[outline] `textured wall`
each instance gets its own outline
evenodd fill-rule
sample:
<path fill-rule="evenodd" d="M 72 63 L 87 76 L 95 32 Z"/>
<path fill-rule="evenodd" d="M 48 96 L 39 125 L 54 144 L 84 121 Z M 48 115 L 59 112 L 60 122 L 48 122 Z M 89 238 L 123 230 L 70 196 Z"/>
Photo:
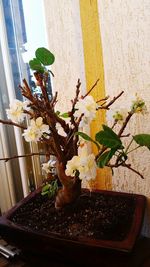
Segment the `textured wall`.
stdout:
<path fill-rule="evenodd" d="M 117 95 L 121 90 L 125 91 L 124 96 L 120 102 L 115 105 L 118 107 L 126 107 L 133 96 L 136 92 L 145 99 L 149 112 L 150 110 L 150 44 L 149 40 L 150 32 L 150 0 L 141 0 L 113 0 L 109 1 L 103 0 L 99 0 L 99 14 L 101 30 L 105 76 L 105 81 L 106 93 L 110 95 Z M 125 169 L 117 169 L 113 178 L 113 189 L 115 190 L 140 193 L 145 195 L 150 198 L 150 155 L 149 151 L 145 149 L 141 149 L 141 153 L 133 153 L 131 157 L 131 161 L 133 165 L 137 169 L 144 175 L 145 179 L 143 180 L 135 174 Z M 149 113 L 145 116 L 135 116 L 126 132 L 131 134 L 140 133 L 149 133 L 150 131 Z M 144 228 L 144 233 L 149 234 L 150 236 L 150 213 Z"/>
<path fill-rule="evenodd" d="M 101 32 L 103 55 L 105 79 L 105 84 L 106 94 L 113 96 L 118 94 L 121 90 L 125 91 L 124 96 L 116 105 L 116 107 L 126 107 L 136 92 L 145 99 L 149 111 L 150 109 L 150 99 L 149 95 L 150 85 L 150 47 L 149 43 L 150 29 L 150 0 L 98 0 L 99 18 Z M 51 70 L 55 73 L 55 77 L 53 81 L 55 90 L 59 91 L 60 107 L 64 110 L 68 109 L 69 102 L 67 97 L 73 98 L 75 91 L 76 80 L 80 77 L 83 85 L 83 90 L 85 90 L 85 77 L 81 27 L 79 1 L 77 0 L 59 0 L 55 1 L 49 0 L 44 0 L 45 8 L 49 47 L 56 57 L 56 61 Z M 113 190 L 140 193 L 146 195 L 150 200 L 150 179 L 149 175 L 150 165 L 150 155 L 149 151 L 145 149 L 141 149 L 141 154 L 134 153 L 131 157 L 131 161 L 134 167 L 140 171 L 146 178 L 143 180 L 135 174 L 125 169 L 121 169 L 116 170 L 113 179 Z M 149 113 L 145 116 L 135 116 L 125 133 L 133 134 L 141 132 L 150 133 Z M 143 230 L 145 234 L 150 236 L 150 206 L 147 212 L 147 218 Z"/>
<path fill-rule="evenodd" d="M 82 88 L 85 92 L 85 83 L 84 62 L 82 40 L 81 27 L 80 20 L 80 16 L 79 1 L 75 0 L 70 1 L 66 0 L 60 0 L 54 1 L 44 0 L 46 17 L 46 21 L 48 37 L 49 49 L 55 54 L 56 60 L 52 70 L 56 76 L 53 80 L 54 90 L 59 91 L 59 107 L 65 111 L 67 110 L 70 102 L 68 99 L 72 99 L 75 94 L 75 91 L 78 78 L 80 78 L 82 83 Z"/>

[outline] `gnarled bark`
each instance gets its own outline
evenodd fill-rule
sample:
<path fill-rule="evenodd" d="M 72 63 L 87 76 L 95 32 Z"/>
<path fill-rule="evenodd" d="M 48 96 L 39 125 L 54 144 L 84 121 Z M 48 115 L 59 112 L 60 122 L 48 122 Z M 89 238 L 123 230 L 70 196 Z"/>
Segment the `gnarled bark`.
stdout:
<path fill-rule="evenodd" d="M 56 197 L 55 204 L 56 209 L 60 209 L 64 207 L 68 204 L 70 204 L 74 202 L 79 196 L 81 192 L 81 180 L 77 177 L 75 177 L 67 176 L 65 173 L 64 167 L 62 163 L 58 163 L 57 161 L 57 174 L 60 181 L 62 185 L 62 187 L 58 192 Z"/>

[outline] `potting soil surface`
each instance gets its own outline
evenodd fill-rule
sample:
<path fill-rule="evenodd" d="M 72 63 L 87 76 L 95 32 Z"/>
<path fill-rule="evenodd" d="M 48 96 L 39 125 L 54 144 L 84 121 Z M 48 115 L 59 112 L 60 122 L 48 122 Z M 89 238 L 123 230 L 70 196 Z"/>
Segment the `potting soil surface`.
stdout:
<path fill-rule="evenodd" d="M 109 195 L 101 193 L 89 193 L 85 192 L 87 193 L 83 193 L 74 205 L 66 207 L 65 209 L 58 211 L 54 208 L 54 199 L 49 199 L 48 196 L 42 196 L 41 194 L 37 194 L 33 199 L 31 199 L 26 203 L 17 209 L 11 217 L 10 220 L 16 224 L 32 230 L 48 234 L 51 233 L 56 234 L 68 239 L 88 238 L 92 239 L 113 240 L 119 241 L 123 240 L 126 236 L 130 228 L 132 221 L 135 208 L 135 201 L 134 197 L 123 196 L 115 195 Z"/>

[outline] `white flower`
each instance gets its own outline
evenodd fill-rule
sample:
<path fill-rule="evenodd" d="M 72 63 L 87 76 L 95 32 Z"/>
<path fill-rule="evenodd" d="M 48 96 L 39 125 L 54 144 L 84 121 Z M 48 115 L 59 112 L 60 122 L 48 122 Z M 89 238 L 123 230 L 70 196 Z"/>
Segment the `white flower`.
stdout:
<path fill-rule="evenodd" d="M 78 110 L 76 110 L 74 115 L 76 116 L 74 117 L 80 117 L 83 113 L 84 115 L 81 121 L 80 126 L 81 127 L 82 127 L 86 124 L 90 123 L 96 116 L 96 110 L 98 107 L 97 103 L 94 100 L 92 96 L 87 96 L 83 99 L 80 99 L 77 103 L 75 107 Z"/>
<path fill-rule="evenodd" d="M 82 180 L 86 180 L 88 181 L 92 179 L 95 179 L 96 175 L 97 166 L 96 165 L 95 158 L 94 154 L 90 154 L 89 155 L 88 150 L 86 145 L 82 146 L 84 147 L 80 147 L 78 152 L 79 154 L 78 156 L 74 156 L 71 160 L 67 162 L 65 174 L 69 176 L 74 176 L 77 170 L 79 173 L 79 178 Z"/>
<path fill-rule="evenodd" d="M 58 132 L 58 134 L 65 137 L 66 135 L 67 137 L 67 135 L 64 130 L 60 124 L 61 123 L 56 123 L 56 128 Z"/>
<path fill-rule="evenodd" d="M 122 124 L 125 120 L 128 114 L 128 113 L 127 109 L 119 109 L 121 110 L 117 110 L 113 112 L 112 111 L 112 110 L 107 112 L 107 117 L 108 121 L 112 121 L 110 122 L 114 121 L 119 122 L 117 123 Z"/>
<path fill-rule="evenodd" d="M 78 169 L 80 174 L 79 177 L 82 180 L 88 180 L 88 181 L 96 178 L 96 174 L 97 166 L 95 160 L 95 155 L 93 153 L 89 154 L 88 151 L 87 145 L 82 146 L 84 147 L 79 147 L 79 152 L 78 150 L 80 161 L 79 169 Z"/>
<path fill-rule="evenodd" d="M 16 99 L 14 99 L 10 104 L 10 108 L 8 109 L 6 109 L 6 111 L 8 119 L 9 119 L 13 121 L 18 123 L 23 121 L 25 116 L 24 109 L 29 110 L 29 107 L 27 107 L 29 103 L 30 102 L 26 101 L 23 102 Z"/>
<path fill-rule="evenodd" d="M 45 133 L 49 134 L 50 133 L 49 126 L 50 125 L 43 124 L 43 118 L 41 117 L 39 117 L 35 120 L 31 120 L 31 126 L 32 128 L 36 128 L 38 132 L 39 131 L 41 134 L 41 136 L 44 132 Z"/>
<path fill-rule="evenodd" d="M 25 130 L 24 131 L 23 136 L 24 136 L 26 141 L 28 142 L 32 141 L 36 142 L 39 141 L 43 134 L 48 134 L 50 133 L 49 126 L 45 124 L 43 124 L 43 120 L 42 117 L 39 117 L 35 120 L 31 119 L 31 125 Z"/>
<path fill-rule="evenodd" d="M 133 113 L 139 113 L 143 114 L 143 115 L 147 113 L 147 108 L 144 100 L 136 94 L 136 100 L 135 98 L 132 102 L 131 110 L 135 112 Z"/>
<path fill-rule="evenodd" d="M 27 142 L 35 141 L 33 142 L 35 142 L 39 141 L 42 135 L 40 131 L 38 131 L 35 127 L 29 126 L 26 130 L 25 129 L 23 134 L 22 134 Z"/>
<path fill-rule="evenodd" d="M 80 159 L 79 156 L 73 156 L 73 158 L 67 162 L 65 173 L 67 176 L 72 176 L 72 178 L 75 174 L 75 173 L 79 168 L 80 163 Z"/>
<path fill-rule="evenodd" d="M 42 165 L 42 169 L 46 174 L 54 172 L 53 171 L 54 166 L 55 168 L 56 161 L 52 160 L 50 160 L 46 163 L 43 163 Z"/>

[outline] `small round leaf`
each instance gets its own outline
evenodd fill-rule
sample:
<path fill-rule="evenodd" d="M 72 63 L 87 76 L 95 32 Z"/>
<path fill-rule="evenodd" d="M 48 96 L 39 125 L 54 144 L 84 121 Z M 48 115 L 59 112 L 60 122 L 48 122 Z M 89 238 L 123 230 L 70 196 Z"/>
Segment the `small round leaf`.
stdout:
<path fill-rule="evenodd" d="M 33 59 L 29 61 L 29 65 L 31 69 L 36 71 L 44 73 L 42 72 L 44 72 L 44 68 L 41 64 L 41 63 L 37 58 L 33 58 Z"/>
<path fill-rule="evenodd" d="M 43 47 L 39 48 L 38 48 L 35 53 L 36 56 L 38 60 L 40 60 L 41 63 L 45 66 L 47 66 L 53 64 L 55 59 L 54 55 L 47 49 Z"/>

